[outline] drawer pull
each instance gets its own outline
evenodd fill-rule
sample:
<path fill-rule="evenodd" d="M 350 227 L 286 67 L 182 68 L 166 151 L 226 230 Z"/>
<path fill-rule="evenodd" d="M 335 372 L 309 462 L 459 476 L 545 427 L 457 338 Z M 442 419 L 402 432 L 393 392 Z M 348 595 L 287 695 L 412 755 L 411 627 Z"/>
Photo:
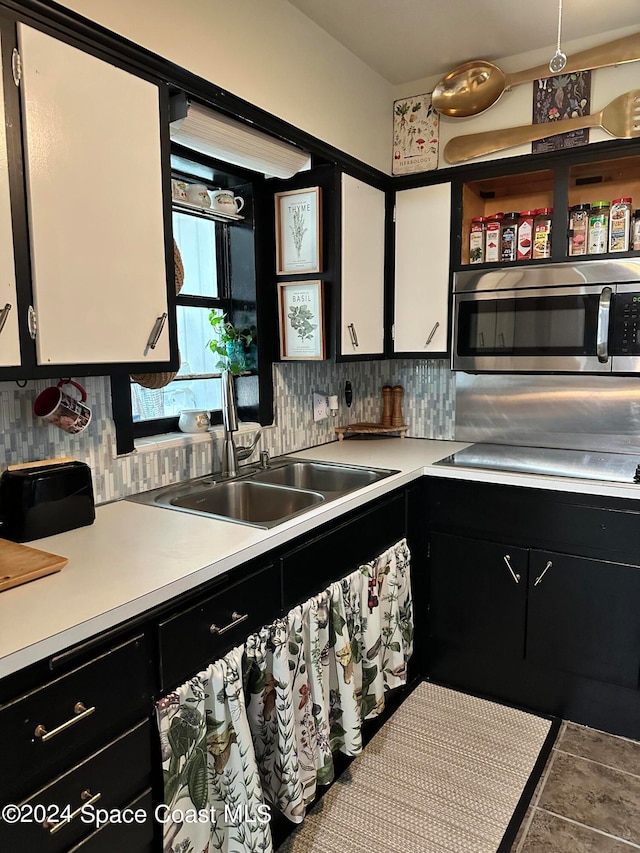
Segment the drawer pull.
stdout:
<path fill-rule="evenodd" d="M 35 737 L 40 739 L 42 742 L 46 742 L 67 729 L 94 713 L 96 709 L 95 706 L 86 708 L 82 702 L 77 702 L 74 706 L 74 712 L 75 716 L 71 718 L 56 728 L 48 732 L 44 725 L 40 724 L 36 727 L 34 733 Z"/>
<path fill-rule="evenodd" d="M 538 585 L 542 580 L 547 571 L 551 568 L 553 564 L 552 561 L 547 561 L 546 565 L 542 572 L 536 579 L 534 583 L 534 587 Z"/>
<path fill-rule="evenodd" d="M 215 623 L 211 625 L 209 630 L 211 634 L 220 635 L 224 633 L 233 627 L 245 621 L 248 617 L 248 613 L 243 614 L 233 611 L 232 614 L 232 621 L 220 629 Z"/>
<path fill-rule="evenodd" d="M 504 555 L 503 559 L 513 578 L 513 579 L 517 585 L 520 580 L 520 574 L 515 573 L 511 565 L 510 559 L 510 555 Z"/>
<path fill-rule="evenodd" d="M 76 818 L 82 813 L 83 808 L 95 804 L 101 797 L 101 792 L 91 796 L 91 791 L 87 789 L 81 792 L 80 798 L 84 803 L 67 817 L 63 820 L 53 823 L 46 821 L 41 825 L 48 831 L 50 835 L 54 835 Z"/>

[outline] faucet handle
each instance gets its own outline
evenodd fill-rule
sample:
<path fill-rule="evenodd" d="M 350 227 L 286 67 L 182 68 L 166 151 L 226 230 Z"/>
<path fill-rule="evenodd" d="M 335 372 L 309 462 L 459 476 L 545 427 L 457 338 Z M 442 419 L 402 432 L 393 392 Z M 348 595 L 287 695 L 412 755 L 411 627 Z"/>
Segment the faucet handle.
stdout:
<path fill-rule="evenodd" d="M 260 467 L 266 470 L 269 466 L 270 457 L 267 450 L 263 450 L 260 454 Z"/>
<path fill-rule="evenodd" d="M 263 429 L 259 428 L 256 433 L 253 441 L 248 447 L 242 446 L 237 446 L 236 451 L 238 460 L 244 460 L 250 457 L 262 435 L 262 430 Z"/>

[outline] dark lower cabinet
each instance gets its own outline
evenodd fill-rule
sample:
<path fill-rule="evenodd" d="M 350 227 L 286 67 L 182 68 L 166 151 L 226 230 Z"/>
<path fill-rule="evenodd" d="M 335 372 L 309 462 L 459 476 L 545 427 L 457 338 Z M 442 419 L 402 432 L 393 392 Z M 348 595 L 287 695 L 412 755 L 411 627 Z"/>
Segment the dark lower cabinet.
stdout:
<path fill-rule="evenodd" d="M 551 552 L 532 550 L 530 554 L 528 617 L 526 659 L 545 668 L 555 668 L 626 687 L 637 688 L 640 669 L 640 567 L 626 565 Z"/>
<path fill-rule="evenodd" d="M 303 543 L 284 554 L 282 559 L 283 607 L 287 610 L 317 593 L 333 582 L 356 570 L 360 565 L 376 558 L 381 552 L 390 547 L 406 535 L 406 497 L 403 491 L 380 501 L 370 508 L 358 512 L 350 518 L 306 539 Z"/>
<path fill-rule="evenodd" d="M 430 482 L 426 511 L 429 517 L 429 616 L 430 632 L 426 671 L 431 678 L 462 689 L 640 740 L 640 565 L 640 553 L 634 548 L 640 526 L 640 503 L 460 481 L 439 483 Z M 545 538 L 555 546 L 545 549 Z"/>
<path fill-rule="evenodd" d="M 432 637 L 439 642 L 459 648 L 470 648 L 496 657 L 522 659 L 524 652 L 527 580 L 527 551 L 520 548 L 435 532 L 431 538 L 431 558 L 430 625 Z"/>

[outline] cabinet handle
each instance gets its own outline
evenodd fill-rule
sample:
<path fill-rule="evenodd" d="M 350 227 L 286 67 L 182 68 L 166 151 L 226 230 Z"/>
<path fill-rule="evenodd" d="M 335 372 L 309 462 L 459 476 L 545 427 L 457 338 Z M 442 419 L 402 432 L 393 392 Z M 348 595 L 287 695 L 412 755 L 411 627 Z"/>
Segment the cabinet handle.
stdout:
<path fill-rule="evenodd" d="M 425 346 L 426 347 L 430 344 L 440 324 L 438 320 L 433 327 L 426 341 Z"/>
<path fill-rule="evenodd" d="M 74 712 L 75 716 L 71 718 L 53 730 L 47 731 L 44 725 L 40 724 L 35 728 L 34 733 L 35 737 L 40 739 L 43 743 L 48 741 L 77 723 L 91 715 L 96 711 L 96 706 L 86 708 L 82 702 L 77 702 L 74 706 Z"/>
<path fill-rule="evenodd" d="M 548 569 L 552 567 L 553 564 L 552 561 L 548 561 L 544 569 L 541 574 L 537 577 L 534 583 L 534 587 L 538 585 L 542 580 Z"/>
<path fill-rule="evenodd" d="M 86 789 L 81 792 L 80 798 L 84 803 L 67 817 L 63 820 L 53 823 L 49 821 L 43 821 L 42 827 L 49 831 L 49 835 L 54 835 L 80 815 L 85 807 L 96 803 L 101 797 L 101 792 L 91 796 L 90 789 Z"/>
<path fill-rule="evenodd" d="M 516 584 L 518 584 L 520 580 L 520 574 L 515 573 L 511 565 L 510 560 L 510 555 L 504 555 L 503 559 L 513 578 Z"/>
<path fill-rule="evenodd" d="M 352 345 L 357 348 L 359 345 L 358 339 L 354 323 L 350 323 L 352 324 L 348 324 L 348 327 L 351 339 Z"/>
<path fill-rule="evenodd" d="M 479 338 L 480 346 L 483 347 L 485 346 L 484 335 L 485 334 L 481 331 L 479 334 Z"/>
<path fill-rule="evenodd" d="M 147 343 L 147 347 L 151 349 L 155 349 L 165 324 L 168 314 L 165 312 L 156 319 Z"/>
<path fill-rule="evenodd" d="M 0 333 L 1 333 L 5 325 L 10 311 L 12 307 L 10 303 L 6 303 L 4 307 L 0 311 Z"/>
<path fill-rule="evenodd" d="M 16 86 L 19 86 L 20 84 L 22 73 L 21 57 L 17 48 L 14 48 L 12 52 L 11 62 L 12 74 L 13 79 Z"/>
<path fill-rule="evenodd" d="M 248 613 L 243 614 L 233 611 L 232 614 L 232 621 L 222 628 L 218 627 L 215 623 L 211 625 L 209 630 L 211 634 L 221 635 L 233 627 L 245 621 L 248 617 Z"/>
<path fill-rule="evenodd" d="M 33 306 L 29 305 L 27 313 L 27 322 L 29 334 L 32 340 L 35 340 L 37 335 L 37 316 L 35 310 Z"/>

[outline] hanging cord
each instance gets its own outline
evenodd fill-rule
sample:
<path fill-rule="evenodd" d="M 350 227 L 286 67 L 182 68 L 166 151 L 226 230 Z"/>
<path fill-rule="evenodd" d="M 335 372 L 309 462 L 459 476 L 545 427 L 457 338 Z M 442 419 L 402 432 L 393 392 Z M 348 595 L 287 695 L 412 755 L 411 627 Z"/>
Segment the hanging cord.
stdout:
<path fill-rule="evenodd" d="M 549 68 L 552 73 L 557 74 L 565 68 L 567 60 L 566 55 L 562 52 L 561 47 L 562 18 L 563 0 L 559 0 L 558 11 L 557 49 L 549 64 Z"/>
<path fill-rule="evenodd" d="M 557 44 L 556 53 L 559 54 L 561 53 L 561 42 L 562 22 L 563 0 L 559 0 L 558 13 L 557 39 Z"/>

